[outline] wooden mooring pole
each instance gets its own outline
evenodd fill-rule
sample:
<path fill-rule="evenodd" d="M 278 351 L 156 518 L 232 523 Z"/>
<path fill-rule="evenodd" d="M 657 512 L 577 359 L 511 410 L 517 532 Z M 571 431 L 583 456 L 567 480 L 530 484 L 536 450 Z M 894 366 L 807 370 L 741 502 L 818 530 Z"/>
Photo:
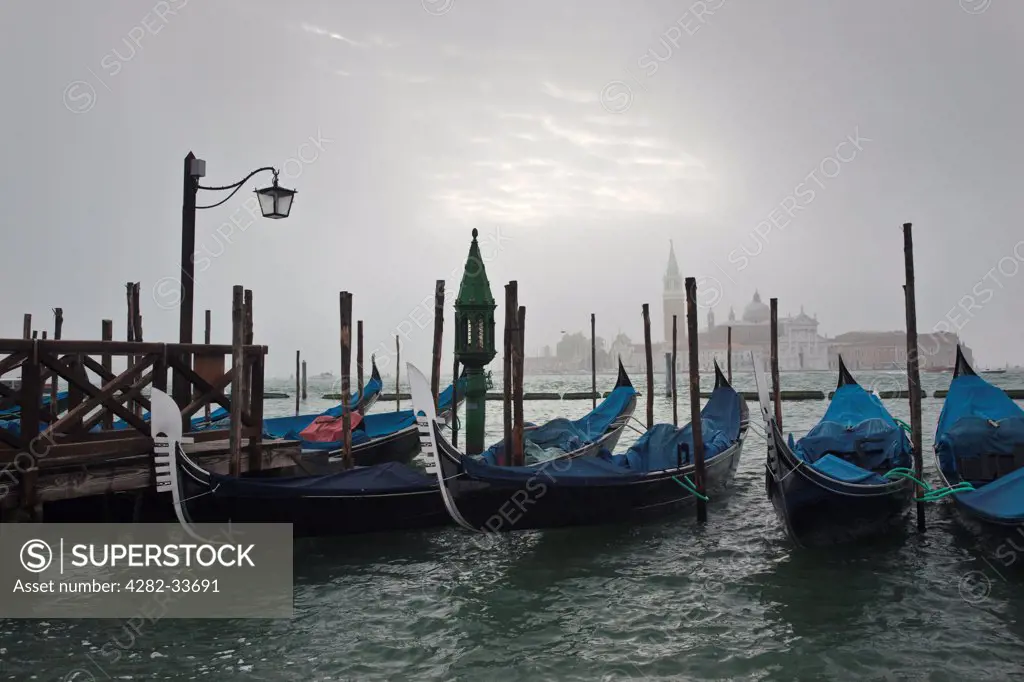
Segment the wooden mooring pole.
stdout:
<path fill-rule="evenodd" d="M 653 365 L 649 308 L 649 304 L 644 303 L 642 307 L 642 312 L 644 331 L 644 336 L 646 367 L 646 392 L 647 408 L 646 412 L 647 428 L 650 429 L 654 426 L 654 386 Z"/>
<path fill-rule="evenodd" d="M 781 433 L 783 428 L 781 394 L 779 370 L 778 343 L 778 321 L 777 298 L 770 298 L 770 354 L 772 385 L 772 397 L 776 422 Z"/>
<path fill-rule="evenodd" d="M 230 398 L 231 406 L 229 440 L 230 456 L 229 471 L 232 476 L 240 475 L 241 459 L 242 401 L 243 353 L 242 349 L 244 332 L 244 287 L 236 284 L 233 288 L 232 313 L 232 372 Z"/>
<path fill-rule="evenodd" d="M 50 385 L 50 414 L 54 422 L 60 411 L 58 403 L 58 379 L 56 373 L 51 380 Z M 61 340 L 62 336 L 63 318 L 63 309 L 59 307 L 53 309 L 54 319 L 54 331 L 53 340 Z"/>
<path fill-rule="evenodd" d="M 597 398 L 596 379 L 596 318 L 594 313 L 591 313 L 591 359 L 592 381 L 592 409 L 596 409 Z"/>
<path fill-rule="evenodd" d="M 356 354 L 357 376 L 357 386 L 360 398 L 362 397 L 364 386 L 363 351 L 363 320 L 357 320 L 357 339 Z"/>
<path fill-rule="evenodd" d="M 432 352 L 431 375 L 431 390 L 435 406 L 437 406 L 440 389 L 441 356 L 442 352 L 444 313 L 445 280 L 440 279 L 435 281 L 434 320 L 434 332 Z"/>
<path fill-rule="evenodd" d="M 396 334 L 395 338 L 396 358 L 396 365 L 395 390 L 396 412 L 401 410 L 400 379 L 400 337 Z"/>
<path fill-rule="evenodd" d="M 105 341 L 109 341 L 113 340 L 113 320 L 106 319 L 101 321 L 101 339 Z M 112 430 L 114 415 L 110 410 L 106 410 L 102 420 L 102 430 Z M 105 371 L 112 372 L 112 356 L 108 354 L 101 355 L 101 364 Z"/>
<path fill-rule="evenodd" d="M 456 354 L 453 363 L 453 378 L 452 383 L 453 389 L 451 413 L 451 442 L 454 448 L 458 448 L 458 387 L 457 383 L 459 375 L 459 361 Z M 457 334 L 457 329 L 453 326 L 453 336 Z"/>
<path fill-rule="evenodd" d="M 727 368 L 727 380 L 732 384 L 732 326 L 727 326 L 727 356 L 726 360 Z"/>
<path fill-rule="evenodd" d="M 514 382 L 513 359 L 512 347 L 515 324 L 518 308 L 517 281 L 513 280 L 506 284 L 505 289 L 503 364 L 503 415 L 504 451 L 503 464 L 511 464 L 513 449 L 513 414 L 512 398 Z"/>
<path fill-rule="evenodd" d="M 343 456 L 344 467 L 350 470 L 354 465 L 352 454 L 350 401 L 349 397 L 350 389 L 351 339 L 352 295 L 348 292 L 340 292 L 340 336 L 341 370 Z"/>
<path fill-rule="evenodd" d="M 244 289 L 243 317 L 243 346 L 247 346 L 252 345 L 254 340 L 253 317 L 253 292 L 249 289 Z M 252 364 L 245 360 L 243 365 L 242 388 L 242 403 L 247 409 L 251 403 L 252 381 Z"/>
<path fill-rule="evenodd" d="M 23 320 L 23 339 L 27 340 L 31 339 L 32 325 L 32 317 L 31 313 L 25 313 Z"/>
<path fill-rule="evenodd" d="M 694 485 L 700 495 L 705 495 L 705 468 L 701 416 L 697 309 L 696 300 L 696 279 L 688 276 L 685 280 L 687 311 L 687 322 L 689 361 L 689 375 L 692 437 L 693 441 Z M 706 521 L 707 509 L 705 500 L 697 495 L 697 520 L 702 523 Z"/>
<path fill-rule="evenodd" d="M 673 314 L 672 321 L 672 338 L 671 367 L 670 371 L 671 377 L 671 391 L 672 403 L 673 425 L 678 427 L 677 394 L 677 380 L 676 376 L 677 358 L 677 315 Z"/>
<path fill-rule="evenodd" d="M 525 466 L 523 394 L 525 359 L 525 320 L 526 310 L 525 306 L 519 306 L 517 313 L 513 347 L 513 373 L 514 377 L 513 390 L 513 466 Z"/>
<path fill-rule="evenodd" d="M 672 370 L 671 366 L 672 360 L 672 352 L 667 350 L 664 354 L 664 367 L 665 371 L 664 375 L 665 397 L 671 399 L 673 394 L 672 377 Z"/>
<path fill-rule="evenodd" d="M 300 411 L 300 395 L 301 351 L 296 349 L 295 372 L 295 415 L 298 416 Z M 342 402 L 348 402 L 348 397 L 346 392 L 342 390 Z"/>
<path fill-rule="evenodd" d="M 302 360 L 301 367 L 302 375 L 301 392 L 302 400 L 306 401 L 308 396 L 307 387 L 308 387 L 307 380 L 307 364 L 306 360 Z"/>
<path fill-rule="evenodd" d="M 204 343 L 208 346 L 211 342 L 211 332 L 212 334 L 211 326 L 212 318 L 210 309 L 206 309 L 204 317 Z M 207 424 L 210 421 L 211 407 L 209 402 L 207 402 L 204 407 L 204 414 Z"/>
<path fill-rule="evenodd" d="M 911 434 L 913 445 L 915 476 L 921 481 L 923 476 L 921 388 L 919 366 L 919 351 L 917 329 L 915 280 L 913 252 L 912 223 L 904 223 L 903 229 L 906 283 L 904 287 L 906 315 L 908 393 L 910 402 Z M 924 503 L 919 501 L 916 506 L 918 531 L 925 531 L 925 516 Z"/>

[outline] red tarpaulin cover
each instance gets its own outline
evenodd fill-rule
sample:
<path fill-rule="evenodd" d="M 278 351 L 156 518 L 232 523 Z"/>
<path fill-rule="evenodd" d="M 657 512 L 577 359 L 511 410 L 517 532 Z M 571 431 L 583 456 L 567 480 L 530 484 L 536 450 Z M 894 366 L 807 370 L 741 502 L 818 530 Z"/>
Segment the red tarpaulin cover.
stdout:
<path fill-rule="evenodd" d="M 341 442 L 343 437 L 343 428 L 342 417 L 319 416 L 308 426 L 300 432 L 300 437 L 304 440 L 311 442 Z M 362 414 L 353 411 L 350 415 L 350 422 L 352 430 L 362 421 Z"/>

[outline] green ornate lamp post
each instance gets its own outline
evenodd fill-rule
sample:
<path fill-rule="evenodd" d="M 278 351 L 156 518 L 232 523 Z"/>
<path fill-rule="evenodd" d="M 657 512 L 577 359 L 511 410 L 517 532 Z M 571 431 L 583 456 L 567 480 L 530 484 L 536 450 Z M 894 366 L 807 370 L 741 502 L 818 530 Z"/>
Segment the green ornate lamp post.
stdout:
<path fill-rule="evenodd" d="M 483 368 L 496 356 L 494 340 L 495 321 L 494 314 L 496 304 L 492 295 L 477 240 L 478 231 L 473 228 L 471 245 L 458 295 L 455 304 L 455 353 L 457 360 L 467 369 L 465 441 L 467 454 L 480 454 L 484 449 L 485 403 L 487 383 Z"/>

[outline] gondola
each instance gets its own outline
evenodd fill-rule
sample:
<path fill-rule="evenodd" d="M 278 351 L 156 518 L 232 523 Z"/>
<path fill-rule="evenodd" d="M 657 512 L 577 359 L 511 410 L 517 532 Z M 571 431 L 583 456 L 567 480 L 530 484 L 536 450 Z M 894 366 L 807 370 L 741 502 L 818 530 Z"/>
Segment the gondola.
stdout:
<path fill-rule="evenodd" d="M 961 517 L 974 522 L 984 529 L 999 532 L 1016 532 L 1024 521 L 1024 410 L 1002 390 L 975 374 L 958 345 L 953 378 L 939 419 L 934 441 L 935 464 L 945 485 L 961 489 L 950 494 Z"/>
<path fill-rule="evenodd" d="M 618 365 L 617 379 L 613 389 L 603 401 L 582 418 L 575 420 L 557 418 L 540 425 L 528 425 L 524 427 L 524 442 L 526 463 L 532 465 L 555 459 L 595 455 L 604 450 L 613 451 L 636 407 L 637 393 L 620 359 Z M 488 464 L 507 464 L 503 440 L 492 445 L 479 456 Z"/>
<path fill-rule="evenodd" d="M 391 462 L 408 463 L 419 453 L 419 440 L 412 410 L 359 415 L 352 430 L 352 454 L 354 465 L 362 467 Z M 337 471 L 341 462 L 342 444 L 340 440 L 341 408 L 332 408 L 319 415 L 304 415 L 264 420 L 264 431 L 270 437 L 300 441 L 303 454 L 303 470 L 307 473 L 323 474 Z M 451 385 L 440 394 L 438 409 L 446 419 L 453 412 L 451 402 L 457 395 L 460 404 L 464 399 L 467 380 L 464 371 L 459 380 L 459 391 L 454 390 Z M 316 431 L 315 422 L 322 419 L 334 424 L 336 437 L 312 436 L 311 432 Z"/>
<path fill-rule="evenodd" d="M 606 450 L 598 454 L 561 458 L 531 466 L 497 466 L 462 454 L 444 437 L 430 398 L 429 386 L 422 373 L 410 364 L 408 370 L 414 407 L 417 412 L 423 451 L 433 459 L 445 506 L 455 522 L 466 529 L 478 532 L 495 532 L 624 522 L 662 515 L 694 504 L 692 438 L 689 426 L 678 428 L 665 423 L 654 427 L 623 455 L 613 455 Z M 716 365 L 716 388 L 702 412 L 706 461 L 706 493 L 717 494 L 731 482 L 737 467 L 747 427 L 748 413 L 744 399 L 730 386 Z"/>
<path fill-rule="evenodd" d="M 823 417 L 803 438 L 795 442 L 791 433 L 787 441 L 777 424 L 768 397 L 767 384 L 756 362 L 754 369 L 767 443 L 766 492 L 789 537 L 799 546 L 823 546 L 879 535 L 900 524 L 912 496 L 914 483 L 906 478 L 885 476 L 893 469 L 912 466 L 913 447 L 905 432 L 887 411 L 877 396 L 867 391 L 853 379 L 840 356 L 837 389 Z"/>
<path fill-rule="evenodd" d="M 162 466 L 174 473 L 164 475 L 158 490 L 171 494 L 180 521 L 184 524 L 207 522 L 271 522 L 292 523 L 295 536 L 339 535 L 442 526 L 452 522 L 439 489 L 437 478 L 405 464 L 390 462 L 343 471 L 326 471 L 319 475 L 301 475 L 271 478 L 226 476 L 207 471 L 178 448 L 172 447 L 167 455 L 157 455 L 158 479 Z M 618 437 L 633 409 L 633 400 L 624 407 L 625 414 L 613 415 L 606 436 Z M 569 453 L 569 457 L 591 451 L 592 443 L 577 452 Z M 414 424 L 412 431 L 419 449 L 419 430 Z M 154 433 L 169 431 L 154 424 Z M 165 394 L 155 390 L 153 394 L 169 400 Z M 172 431 L 176 414 L 168 419 Z M 171 400 L 171 407 L 163 410 L 177 411 Z M 621 385 L 620 395 L 628 391 Z"/>

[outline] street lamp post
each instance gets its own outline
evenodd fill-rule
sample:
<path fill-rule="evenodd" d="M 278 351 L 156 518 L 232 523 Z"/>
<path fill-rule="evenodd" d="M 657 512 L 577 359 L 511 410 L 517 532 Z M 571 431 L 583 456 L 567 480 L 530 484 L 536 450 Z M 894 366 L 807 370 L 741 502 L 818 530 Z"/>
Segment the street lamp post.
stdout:
<path fill-rule="evenodd" d="M 268 166 L 254 170 L 241 180 L 230 185 L 215 187 L 209 187 L 199 184 L 199 178 L 205 177 L 205 161 L 198 158 L 190 151 L 184 160 L 182 219 L 181 288 L 179 332 L 179 343 L 190 344 L 193 338 L 194 265 L 196 210 L 213 208 L 226 202 L 251 178 L 264 171 L 271 171 L 273 175 L 273 185 L 255 191 L 262 215 L 267 218 L 279 219 L 288 217 L 296 191 L 278 186 L 278 170 Z M 175 373 L 172 392 L 178 405 L 184 408 L 190 401 L 189 381 Z M 233 190 L 226 198 L 214 204 L 197 206 L 197 194 L 200 189 L 210 191 L 220 191 Z M 191 366 L 190 354 L 184 354 L 185 365 Z"/>

